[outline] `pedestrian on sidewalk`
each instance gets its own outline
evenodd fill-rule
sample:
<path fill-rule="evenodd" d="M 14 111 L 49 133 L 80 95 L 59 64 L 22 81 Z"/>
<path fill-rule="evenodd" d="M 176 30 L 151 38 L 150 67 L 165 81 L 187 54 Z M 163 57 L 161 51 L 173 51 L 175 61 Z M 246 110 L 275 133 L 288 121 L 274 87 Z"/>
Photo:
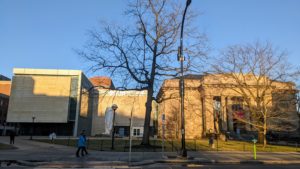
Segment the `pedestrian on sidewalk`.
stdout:
<path fill-rule="evenodd" d="M 14 144 L 15 136 L 16 134 L 14 130 L 10 132 L 10 144 Z"/>
<path fill-rule="evenodd" d="M 86 144 L 86 139 L 84 135 L 85 135 L 85 130 L 82 130 L 82 131 L 79 137 L 77 144 L 78 149 L 77 149 L 76 153 L 76 157 L 79 157 L 79 153 L 81 153 L 81 156 L 84 156 L 84 151 Z"/>
<path fill-rule="evenodd" d="M 85 155 L 88 155 L 87 148 L 87 139 L 85 133 L 83 135 L 85 142 L 85 144 L 83 148 L 83 153 L 84 151 Z"/>
<path fill-rule="evenodd" d="M 54 143 L 54 139 L 56 139 L 56 134 L 57 133 L 54 132 L 50 133 L 49 138 L 50 139 L 52 144 Z"/>
<path fill-rule="evenodd" d="M 209 146 L 210 148 L 214 148 L 214 140 L 215 136 L 213 131 L 211 128 L 209 131 L 208 142 L 209 140 Z"/>
<path fill-rule="evenodd" d="M 212 135 L 210 136 L 209 137 L 209 146 L 210 148 L 214 148 L 214 136 Z"/>

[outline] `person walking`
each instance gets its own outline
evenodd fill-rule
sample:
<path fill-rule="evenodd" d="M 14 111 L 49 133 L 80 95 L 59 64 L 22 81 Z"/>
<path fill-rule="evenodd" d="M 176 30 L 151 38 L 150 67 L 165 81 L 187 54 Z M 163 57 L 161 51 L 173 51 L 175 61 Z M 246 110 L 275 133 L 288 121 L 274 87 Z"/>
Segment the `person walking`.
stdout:
<path fill-rule="evenodd" d="M 85 132 L 83 129 L 80 135 L 77 143 L 77 148 L 78 146 L 76 153 L 76 157 L 80 157 L 79 154 L 80 152 L 82 157 L 83 155 L 84 157 L 84 152 L 83 152 L 85 148 L 86 144 L 86 139 L 84 135 L 85 135 L 84 132 Z"/>
<path fill-rule="evenodd" d="M 209 146 L 210 148 L 214 148 L 214 137 L 212 133 L 209 137 Z"/>
<path fill-rule="evenodd" d="M 56 134 L 57 133 L 54 132 L 50 133 L 49 138 L 50 139 L 52 144 L 54 143 L 54 139 L 56 139 Z"/>
<path fill-rule="evenodd" d="M 14 144 L 15 136 L 16 135 L 15 131 L 11 131 L 10 134 L 10 144 Z"/>
<path fill-rule="evenodd" d="M 86 155 L 88 155 L 87 149 L 87 145 L 86 142 L 87 144 L 87 139 L 85 134 L 83 134 L 84 140 L 85 140 L 85 144 L 82 150 L 85 154 Z"/>

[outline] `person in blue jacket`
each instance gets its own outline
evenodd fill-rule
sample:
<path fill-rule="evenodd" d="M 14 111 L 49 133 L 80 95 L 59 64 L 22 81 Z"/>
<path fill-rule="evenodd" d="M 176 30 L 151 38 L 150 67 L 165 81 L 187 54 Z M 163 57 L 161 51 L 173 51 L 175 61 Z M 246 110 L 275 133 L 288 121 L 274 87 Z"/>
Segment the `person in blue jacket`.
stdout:
<path fill-rule="evenodd" d="M 84 152 L 83 152 L 85 148 L 86 144 L 86 140 L 84 132 L 85 132 L 83 129 L 79 137 L 77 144 L 78 149 L 77 149 L 76 153 L 76 157 L 79 157 L 79 153 L 81 150 L 81 156 L 84 156 Z"/>
<path fill-rule="evenodd" d="M 87 139 L 85 134 L 83 134 L 84 139 L 86 144 L 85 145 L 82 150 L 85 154 L 86 155 L 88 155 L 87 148 Z"/>

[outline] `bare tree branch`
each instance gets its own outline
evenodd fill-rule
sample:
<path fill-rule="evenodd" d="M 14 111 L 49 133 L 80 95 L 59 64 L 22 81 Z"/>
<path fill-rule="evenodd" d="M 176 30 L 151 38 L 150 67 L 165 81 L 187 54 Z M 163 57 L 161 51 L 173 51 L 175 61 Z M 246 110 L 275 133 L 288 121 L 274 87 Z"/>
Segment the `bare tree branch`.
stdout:
<path fill-rule="evenodd" d="M 291 117 L 296 112 L 295 108 L 289 107 L 293 101 L 296 92 L 294 83 L 291 83 L 285 80 L 291 79 L 292 76 L 299 73 L 291 68 L 291 65 L 286 62 L 287 53 L 276 50 L 270 42 L 263 43 L 257 42 L 253 44 L 239 45 L 231 46 L 221 53 L 221 57 L 213 65 L 214 71 L 231 80 L 219 80 L 226 85 L 230 81 L 232 86 L 231 89 L 238 95 L 244 98 L 244 104 L 248 105 L 246 112 L 250 118 L 243 118 L 236 116 L 234 118 L 239 121 L 250 125 L 258 129 L 258 131 L 262 131 L 264 135 L 264 145 L 266 145 L 266 134 L 268 130 L 286 130 L 291 129 L 292 122 Z M 286 99 L 288 101 L 283 109 L 279 106 Z"/>
<path fill-rule="evenodd" d="M 130 88 L 147 89 L 148 94 L 147 98 L 145 115 L 144 134 L 142 144 L 149 144 L 149 129 L 152 106 L 153 95 L 157 92 L 156 89 L 163 80 L 167 77 L 174 77 L 178 76 L 179 69 L 176 63 L 177 49 L 179 42 L 180 25 L 183 11 L 183 7 L 170 0 L 133 0 L 128 3 L 128 8 L 125 13 L 127 17 L 129 17 L 132 22 L 126 26 L 122 27 L 110 24 L 102 23 L 105 26 L 99 30 L 94 30 L 90 31 L 89 36 L 90 40 L 82 51 L 77 51 L 77 53 L 91 63 L 90 69 L 93 71 L 101 71 L 105 73 L 109 73 L 113 76 L 118 77 L 119 82 L 123 83 L 123 88 Z M 186 31 L 187 36 L 185 53 L 187 54 L 185 68 L 185 72 L 192 71 L 200 67 L 206 55 L 207 39 L 195 29 L 192 31 Z M 189 29 L 190 22 L 196 15 L 187 14 L 185 27 Z"/>

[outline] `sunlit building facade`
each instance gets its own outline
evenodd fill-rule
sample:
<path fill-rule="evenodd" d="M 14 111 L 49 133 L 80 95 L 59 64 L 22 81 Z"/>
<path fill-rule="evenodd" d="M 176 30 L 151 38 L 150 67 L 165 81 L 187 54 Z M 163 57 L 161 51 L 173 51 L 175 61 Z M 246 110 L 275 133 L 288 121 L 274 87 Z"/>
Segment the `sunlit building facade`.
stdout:
<path fill-rule="evenodd" d="M 121 90 L 116 90 L 111 79 L 103 76 L 99 76 L 88 79 L 81 70 L 33 69 L 23 69 L 17 68 L 13 70 L 14 75 L 12 80 L 11 95 L 7 117 L 7 122 L 15 125 L 20 135 L 48 135 L 53 132 L 59 135 L 71 135 L 76 136 L 84 129 L 87 135 L 95 136 L 103 135 L 105 128 L 105 112 L 114 104 L 118 105 L 116 112 L 114 127 L 115 127 L 115 135 L 120 136 L 128 136 L 130 129 L 130 122 L 132 122 L 132 135 L 138 137 L 142 136 L 145 116 L 145 106 L 147 95 L 147 91 Z M 152 135 L 154 134 L 154 116 L 152 115 L 150 130 Z M 153 108 L 154 112 L 157 109 Z"/>
<path fill-rule="evenodd" d="M 13 71 L 14 75 L 12 81 L 11 94 L 7 118 L 7 122 L 14 123 L 19 130 L 19 133 L 25 135 L 33 134 L 38 135 L 47 135 L 51 132 L 55 132 L 60 135 L 78 135 L 82 129 L 86 130 L 87 134 L 91 134 L 92 112 L 92 102 L 86 94 L 82 96 L 82 91 L 88 91 L 93 86 L 82 72 L 78 70 L 64 70 L 42 69 L 14 69 Z"/>
<path fill-rule="evenodd" d="M 106 114 L 113 104 L 116 104 L 118 107 L 115 113 L 115 121 L 114 125 L 115 131 L 115 135 L 120 137 L 129 136 L 130 130 L 130 124 L 131 126 L 131 135 L 135 137 L 142 137 L 144 130 L 145 106 L 147 95 L 147 91 L 145 90 L 140 91 L 136 90 L 116 90 L 114 85 L 111 79 L 107 77 L 101 76 L 97 76 L 89 79 L 92 83 L 94 87 L 93 101 L 94 101 L 93 111 L 93 115 L 92 136 L 99 136 L 104 135 L 105 131 L 105 125 Z M 150 129 L 150 135 L 156 134 L 155 130 L 156 118 L 157 111 L 155 102 L 153 104 L 153 110 L 151 114 Z"/>
<path fill-rule="evenodd" d="M 224 133 L 228 132 L 237 133 L 243 133 L 251 131 L 257 131 L 253 126 L 248 123 L 244 123 L 237 119 L 240 117 L 251 122 L 251 119 L 246 102 L 246 100 L 252 102 L 256 101 L 246 96 L 241 94 L 237 88 L 237 83 L 226 75 L 218 74 L 206 75 L 189 75 L 185 76 L 185 130 L 186 138 L 200 138 L 204 136 L 208 133 Z M 162 124 L 163 126 L 162 116 L 165 116 L 165 137 L 174 138 L 180 138 L 181 134 L 180 98 L 179 93 L 179 79 L 168 79 L 170 80 L 165 80 L 158 93 L 159 109 L 158 125 L 160 126 L 159 134 L 162 135 Z M 299 115 L 296 109 L 295 99 L 296 93 L 295 84 L 291 83 L 281 82 L 274 81 L 268 90 L 266 90 L 270 102 L 268 106 L 273 108 L 273 110 L 286 112 L 285 113 L 290 124 L 291 123 L 289 131 L 295 132 L 299 131 Z M 255 85 L 248 75 L 249 80 L 246 80 L 249 86 L 249 91 L 255 89 L 251 87 Z M 269 125 L 283 123 L 283 120 L 279 119 L 271 121 Z"/>
<path fill-rule="evenodd" d="M 132 136 L 138 137 L 142 137 L 144 130 L 145 109 L 145 105 L 147 97 L 147 91 L 143 90 L 144 91 L 130 90 L 115 90 L 105 89 L 97 89 L 98 95 L 94 99 L 95 102 L 98 103 L 94 108 L 93 121 L 92 135 L 100 135 L 105 132 L 105 128 L 103 124 L 105 124 L 105 117 L 107 110 L 113 105 L 111 104 L 115 104 L 119 107 L 116 111 L 115 121 L 114 125 L 116 134 L 121 137 L 125 136 L 129 136 L 130 130 L 130 125 L 132 126 L 131 131 Z M 151 114 L 150 129 L 150 135 L 154 135 L 155 133 L 156 116 L 157 112 L 155 103 L 153 103 L 153 110 Z"/>

